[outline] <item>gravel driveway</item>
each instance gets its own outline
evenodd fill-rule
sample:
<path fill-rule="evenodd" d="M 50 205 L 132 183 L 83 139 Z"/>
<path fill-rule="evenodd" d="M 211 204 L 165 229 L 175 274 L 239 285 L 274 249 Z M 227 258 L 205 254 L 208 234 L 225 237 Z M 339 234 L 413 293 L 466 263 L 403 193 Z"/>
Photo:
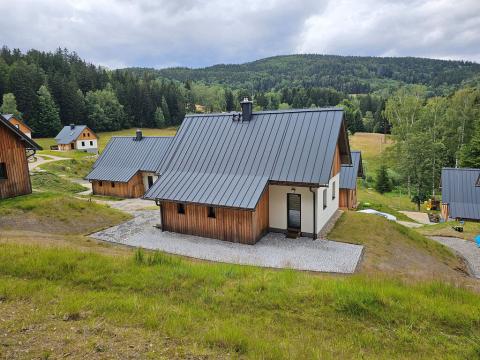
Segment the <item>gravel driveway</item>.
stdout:
<path fill-rule="evenodd" d="M 480 248 L 476 246 L 474 242 L 453 237 L 431 236 L 430 238 L 452 249 L 462 256 L 467 262 L 471 275 L 477 278 L 480 278 Z"/>
<path fill-rule="evenodd" d="M 269 233 L 255 245 L 246 245 L 218 240 L 162 231 L 154 226 L 160 221 L 158 211 L 139 211 L 134 213 L 135 218 L 117 226 L 90 235 L 95 239 L 149 249 L 165 251 L 169 253 L 218 262 L 232 263 L 277 268 L 289 268 L 301 270 L 337 273 L 354 273 L 362 254 L 363 246 L 343 243 L 321 239 L 313 241 L 309 238 L 287 239 L 283 234 Z"/>

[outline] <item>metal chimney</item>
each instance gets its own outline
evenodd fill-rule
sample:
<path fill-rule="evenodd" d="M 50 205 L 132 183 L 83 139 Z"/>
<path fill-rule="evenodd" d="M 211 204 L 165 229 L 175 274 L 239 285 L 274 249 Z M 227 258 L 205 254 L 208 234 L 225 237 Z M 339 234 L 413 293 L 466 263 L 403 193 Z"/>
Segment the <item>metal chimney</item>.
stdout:
<path fill-rule="evenodd" d="M 74 130 L 75 126 L 75 124 L 70 124 L 71 131 L 72 130 Z"/>
<path fill-rule="evenodd" d="M 245 97 L 241 102 L 242 116 L 242 121 L 250 121 L 252 116 L 253 104 L 254 103 L 247 98 L 249 97 Z"/>
<path fill-rule="evenodd" d="M 143 137 L 142 132 L 140 129 L 137 129 L 136 132 L 136 141 L 138 141 L 142 140 Z"/>

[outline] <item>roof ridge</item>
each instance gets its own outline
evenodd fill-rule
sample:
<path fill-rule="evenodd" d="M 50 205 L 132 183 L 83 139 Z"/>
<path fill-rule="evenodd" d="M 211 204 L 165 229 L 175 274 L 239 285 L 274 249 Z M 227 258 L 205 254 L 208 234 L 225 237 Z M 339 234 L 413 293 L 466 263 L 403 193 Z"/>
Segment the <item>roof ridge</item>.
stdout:
<path fill-rule="evenodd" d="M 448 167 L 444 167 L 443 166 L 442 171 L 445 170 L 455 170 L 459 171 L 457 170 L 468 171 L 480 171 L 480 168 L 456 168 Z"/>
<path fill-rule="evenodd" d="M 271 114 L 293 113 L 312 112 L 316 112 L 339 111 L 344 111 L 343 107 L 324 107 L 322 108 L 312 108 L 296 109 L 274 110 L 270 110 L 256 111 L 252 112 L 252 115 Z M 213 113 L 193 114 L 186 114 L 185 117 L 202 117 L 223 116 L 231 116 L 235 114 L 240 114 L 240 111 L 232 111 L 230 112 Z"/>

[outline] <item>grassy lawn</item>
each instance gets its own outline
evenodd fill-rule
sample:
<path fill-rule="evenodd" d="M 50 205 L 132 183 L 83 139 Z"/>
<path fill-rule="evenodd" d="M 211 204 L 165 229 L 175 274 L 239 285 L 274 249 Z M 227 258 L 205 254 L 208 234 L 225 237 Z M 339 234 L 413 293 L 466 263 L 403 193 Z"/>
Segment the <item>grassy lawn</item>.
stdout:
<path fill-rule="evenodd" d="M 23 230 L 28 229 L 40 232 L 60 234 L 84 234 L 93 232 L 119 223 L 127 220 L 131 216 L 118 210 L 114 209 L 92 202 L 76 199 L 69 195 L 65 194 L 50 192 L 44 192 L 3 200 L 0 203 L 0 230 Z"/>
<path fill-rule="evenodd" d="M 47 159 L 52 157 L 49 155 L 54 156 L 67 158 L 80 159 L 87 158 L 95 156 L 95 154 L 75 150 L 67 151 L 44 150 L 43 150 L 38 152 L 37 152 L 39 156 L 41 156 Z"/>
<path fill-rule="evenodd" d="M 70 181 L 60 177 L 54 174 L 46 172 L 34 172 L 31 176 L 32 186 L 34 190 L 43 192 L 47 191 L 54 192 L 69 193 L 73 194 L 87 190 L 88 189 L 78 184 Z"/>
<path fill-rule="evenodd" d="M 125 251 L 125 256 L 111 256 L 65 248 L 49 248 L 5 243 L 0 245 L 0 295 L 3 300 L 0 310 L 4 332 L 9 334 L 1 350 L 7 358 L 19 351 L 18 341 L 22 342 L 21 351 L 29 350 L 28 357 L 59 357 L 66 353 L 78 356 L 85 354 L 105 358 L 118 358 L 130 353 L 145 358 L 185 358 L 189 357 L 289 359 L 299 358 L 474 358 L 480 355 L 480 296 L 469 291 L 438 283 L 407 284 L 394 280 L 358 276 L 352 277 L 315 276 L 303 272 L 269 270 L 231 265 L 196 262 L 162 254 Z"/>
<path fill-rule="evenodd" d="M 425 226 L 421 228 L 417 229 L 422 234 L 430 236 L 448 236 L 462 238 L 466 240 L 472 240 L 473 242 L 475 236 L 480 235 L 480 223 L 476 222 L 466 221 L 464 225 L 464 232 L 458 232 L 451 228 L 456 225 L 460 225 L 460 223 L 455 221 L 450 221 L 452 222 L 440 223 L 438 224 Z"/>
<path fill-rule="evenodd" d="M 390 136 L 387 136 L 387 142 L 384 144 L 384 135 L 373 133 L 356 133 L 349 137 L 350 145 L 351 150 L 360 150 L 362 153 L 362 159 L 366 175 L 375 176 L 375 172 L 381 163 L 381 154 L 392 142 Z"/>
<path fill-rule="evenodd" d="M 92 155 L 87 153 L 77 151 L 70 151 L 66 152 L 54 151 L 49 150 L 51 145 L 56 145 L 54 138 L 36 138 L 35 141 L 45 150 L 40 152 L 41 153 L 68 157 L 81 156 Z M 99 140 L 99 151 L 102 151 L 112 136 L 135 136 L 137 128 L 131 128 L 118 131 L 108 132 L 103 132 L 97 133 Z M 177 127 L 168 127 L 170 128 L 158 129 L 142 129 L 143 135 L 148 136 L 174 136 L 177 130 Z M 77 153 L 78 153 L 87 155 L 77 155 Z"/>
<path fill-rule="evenodd" d="M 60 176 L 60 175 L 72 178 L 84 178 L 91 170 L 96 158 L 89 157 L 87 158 L 79 159 L 75 159 L 61 160 L 47 163 L 40 165 L 40 168 L 56 175 Z"/>

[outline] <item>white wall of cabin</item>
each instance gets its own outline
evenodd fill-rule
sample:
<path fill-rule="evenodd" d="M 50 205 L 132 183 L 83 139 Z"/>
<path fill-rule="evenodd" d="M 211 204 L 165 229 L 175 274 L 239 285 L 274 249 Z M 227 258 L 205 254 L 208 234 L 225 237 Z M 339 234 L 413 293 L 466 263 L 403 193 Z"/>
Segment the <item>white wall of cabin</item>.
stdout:
<path fill-rule="evenodd" d="M 308 187 L 303 187 L 291 185 L 287 186 L 283 185 L 269 185 L 269 227 L 274 229 L 287 230 L 287 193 L 301 194 L 301 232 L 313 234 L 314 230 L 313 209 L 313 194 Z M 325 226 L 332 216 L 339 209 L 339 173 L 336 176 L 330 179 L 328 188 L 322 187 L 314 189 L 316 192 L 317 201 L 316 212 L 316 221 L 317 225 L 315 229 L 317 233 Z M 327 207 L 323 210 L 323 191 L 325 188 L 327 192 Z M 332 200 L 332 190 L 335 181 L 335 198 Z"/>
<path fill-rule="evenodd" d="M 96 139 L 81 139 L 79 138 L 76 142 L 76 149 L 80 150 L 89 149 L 96 149 L 98 145 Z M 93 144 L 94 145 L 90 145 L 90 140 Z M 84 142 L 84 145 L 82 145 L 82 142 Z"/>
<path fill-rule="evenodd" d="M 145 192 L 149 189 L 148 184 L 148 176 L 153 176 L 153 182 L 155 183 L 158 178 L 158 177 L 155 173 L 151 172 L 143 172 L 142 175 L 143 182 L 144 186 Z"/>

